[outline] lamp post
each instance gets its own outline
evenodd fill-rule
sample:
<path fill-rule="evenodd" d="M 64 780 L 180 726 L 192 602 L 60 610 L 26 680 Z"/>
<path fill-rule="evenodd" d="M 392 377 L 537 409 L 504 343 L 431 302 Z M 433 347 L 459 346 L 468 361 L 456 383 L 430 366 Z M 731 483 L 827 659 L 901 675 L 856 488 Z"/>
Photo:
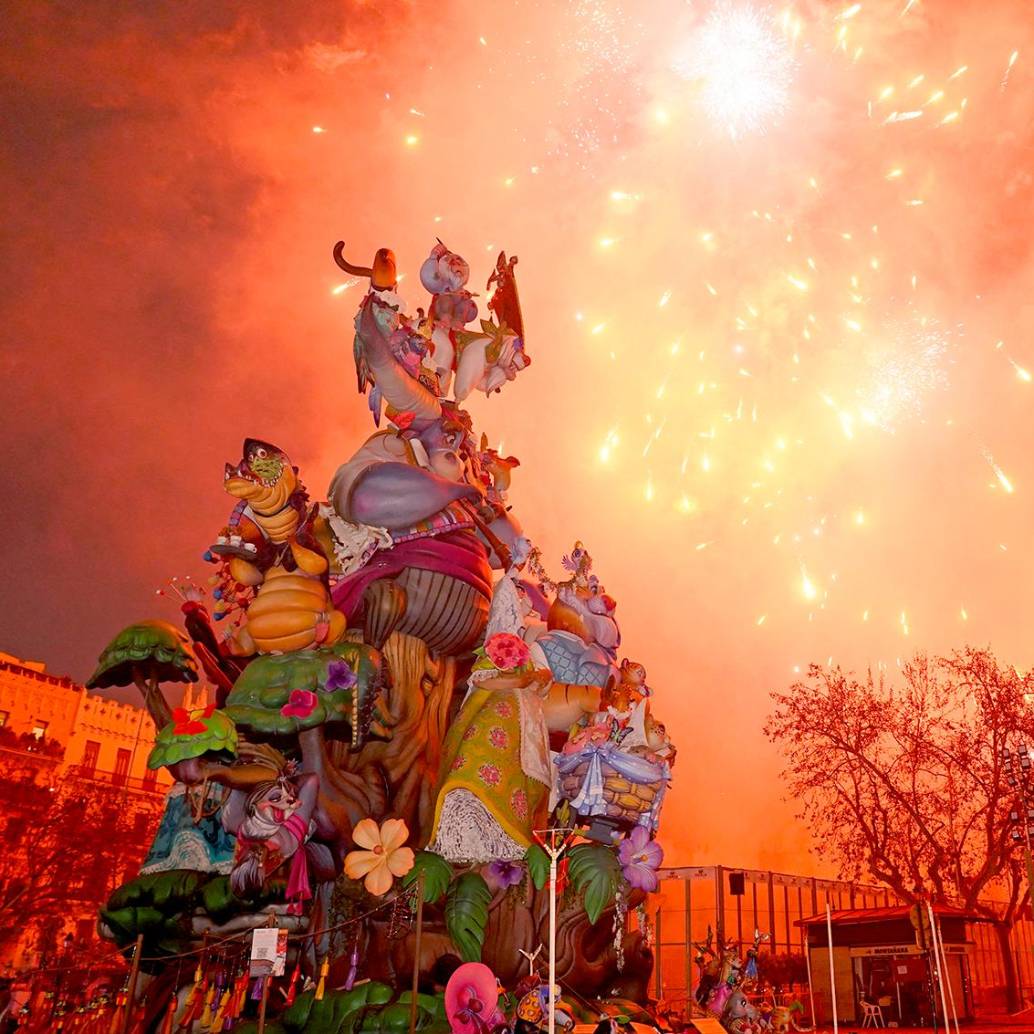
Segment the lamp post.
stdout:
<path fill-rule="evenodd" d="M 1023 843 L 1028 889 L 1028 900 L 1034 910 L 1034 864 L 1031 851 L 1031 838 L 1034 833 L 1034 807 L 1032 803 L 1034 784 L 1032 777 L 1032 751 L 1022 742 L 1014 753 L 1003 746 L 1002 761 L 1007 783 L 1016 792 L 1016 806 L 1010 810 L 1009 817 L 1013 825 L 1010 836 L 1014 844 Z"/>

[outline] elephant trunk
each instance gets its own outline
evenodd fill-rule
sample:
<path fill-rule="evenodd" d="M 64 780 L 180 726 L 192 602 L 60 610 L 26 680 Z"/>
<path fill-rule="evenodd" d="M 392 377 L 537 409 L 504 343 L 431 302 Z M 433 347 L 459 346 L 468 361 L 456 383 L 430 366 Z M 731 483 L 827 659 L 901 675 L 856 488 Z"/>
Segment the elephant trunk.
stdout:
<path fill-rule="evenodd" d="M 333 252 L 335 263 L 344 271 L 354 276 L 369 278 L 373 277 L 373 271 L 371 267 L 364 267 L 356 265 L 346 260 L 343 255 L 344 241 L 338 241 L 335 246 Z"/>
<path fill-rule="evenodd" d="M 357 331 L 372 379 L 389 405 L 399 412 L 411 412 L 415 414 L 415 423 L 419 426 L 428 424 L 439 419 L 442 414 L 441 404 L 433 393 L 407 372 L 392 352 L 388 340 L 375 319 L 371 303 L 368 299 L 363 306 Z"/>

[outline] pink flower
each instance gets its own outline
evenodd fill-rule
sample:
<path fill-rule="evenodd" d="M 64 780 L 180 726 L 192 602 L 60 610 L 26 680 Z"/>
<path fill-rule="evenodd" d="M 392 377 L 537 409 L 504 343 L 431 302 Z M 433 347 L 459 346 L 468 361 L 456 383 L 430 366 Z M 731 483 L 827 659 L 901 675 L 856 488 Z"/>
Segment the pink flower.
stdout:
<path fill-rule="evenodd" d="M 649 831 L 644 826 L 636 826 L 628 837 L 619 844 L 618 855 L 624 877 L 632 887 L 649 892 L 655 892 L 659 885 L 657 870 L 663 859 L 663 850 L 657 842 L 651 839 Z"/>
<path fill-rule="evenodd" d="M 477 724 L 471 724 L 465 731 L 462 738 L 465 742 L 474 739 L 479 734 L 479 730 Z"/>
<path fill-rule="evenodd" d="M 528 814 L 528 797 L 523 789 L 518 788 L 513 791 L 510 801 L 511 807 L 516 816 L 521 819 L 526 819 Z"/>
<path fill-rule="evenodd" d="M 502 727 L 497 726 L 490 728 L 489 735 L 489 741 L 492 746 L 500 750 L 505 749 L 508 745 L 508 737 L 506 732 Z"/>
<path fill-rule="evenodd" d="M 495 765 L 487 764 L 482 764 L 478 769 L 478 774 L 482 781 L 489 786 L 497 786 L 501 780 L 501 774 L 499 769 Z"/>
<path fill-rule="evenodd" d="M 296 689 L 291 691 L 289 700 L 280 710 L 281 715 L 288 717 L 296 717 L 302 719 L 309 717 L 317 706 L 318 700 L 317 694 L 309 690 Z"/>
<path fill-rule="evenodd" d="M 508 719 L 512 717 L 514 712 L 510 703 L 506 701 L 500 701 L 495 704 L 495 713 L 500 717 L 504 719 Z"/>
<path fill-rule="evenodd" d="M 497 633 L 486 640 L 485 649 L 487 655 L 498 670 L 509 671 L 518 668 L 527 663 L 530 658 L 530 652 L 526 643 L 519 637 L 511 633 Z"/>
<path fill-rule="evenodd" d="M 457 771 L 465 767 L 467 760 L 465 756 L 461 754 L 455 758 L 451 766 L 451 771 Z"/>

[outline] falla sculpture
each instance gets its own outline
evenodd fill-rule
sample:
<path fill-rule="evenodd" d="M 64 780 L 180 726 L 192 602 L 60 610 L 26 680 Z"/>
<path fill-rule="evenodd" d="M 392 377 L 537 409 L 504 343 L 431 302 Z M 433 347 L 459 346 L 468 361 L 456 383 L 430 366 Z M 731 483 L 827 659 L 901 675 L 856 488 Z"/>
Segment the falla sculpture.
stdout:
<path fill-rule="evenodd" d="M 249 438 L 223 472 L 231 512 L 203 554 L 213 571 L 208 590 L 179 586 L 183 629 L 155 620 L 128 627 L 104 650 L 90 686 L 138 684 L 159 732 L 149 766 L 166 766 L 176 781 L 157 835 L 140 874 L 116 891 L 99 916 L 102 934 L 126 949 L 144 935 L 141 993 L 149 1029 L 246 1030 L 252 1008 L 241 945 L 249 930 L 274 923 L 289 932 L 288 965 L 280 993 L 267 996 L 273 1029 L 373 1031 L 411 1022 L 422 1030 L 449 1030 L 445 969 L 478 963 L 499 985 L 498 1022 L 546 1026 L 549 887 L 543 831 L 563 828 L 567 845 L 557 880 L 555 979 L 566 998 L 557 1015 L 572 1020 L 605 999 L 644 1004 L 653 958 L 644 901 L 657 887 L 662 850 L 654 838 L 675 755 L 641 664 L 622 655 L 616 602 L 606 591 L 587 548 L 576 541 L 555 580 L 508 503 L 516 459 L 493 448 L 460 404 L 474 391 L 498 393 L 530 365 L 516 281 L 517 258 L 501 252 L 487 280 L 487 318 L 480 318 L 466 260 L 437 240 L 419 271 L 430 300 L 410 314 L 399 294 L 395 254 L 382 247 L 369 267 L 349 262 L 342 241 L 332 251 L 337 266 L 369 283 L 356 315 L 353 349 L 357 387 L 367 399 L 376 429 L 336 470 L 324 501 L 312 499 L 285 446 Z M 160 686 L 205 678 L 215 696 L 204 708 L 171 708 Z M 416 1009 L 407 997 L 413 976 L 422 991 Z"/>

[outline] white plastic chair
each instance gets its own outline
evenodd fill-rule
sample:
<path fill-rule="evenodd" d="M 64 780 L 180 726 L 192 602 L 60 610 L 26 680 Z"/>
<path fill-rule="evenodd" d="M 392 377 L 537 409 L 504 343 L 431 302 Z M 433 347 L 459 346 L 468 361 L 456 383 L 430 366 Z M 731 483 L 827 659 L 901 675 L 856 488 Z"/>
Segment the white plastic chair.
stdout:
<path fill-rule="evenodd" d="M 882 1015 L 882 1010 L 878 1004 L 868 1002 L 861 998 L 860 1003 L 862 1009 L 863 1017 L 861 1026 L 864 1028 L 869 1026 L 878 1027 L 884 1027 L 885 1025 Z"/>

